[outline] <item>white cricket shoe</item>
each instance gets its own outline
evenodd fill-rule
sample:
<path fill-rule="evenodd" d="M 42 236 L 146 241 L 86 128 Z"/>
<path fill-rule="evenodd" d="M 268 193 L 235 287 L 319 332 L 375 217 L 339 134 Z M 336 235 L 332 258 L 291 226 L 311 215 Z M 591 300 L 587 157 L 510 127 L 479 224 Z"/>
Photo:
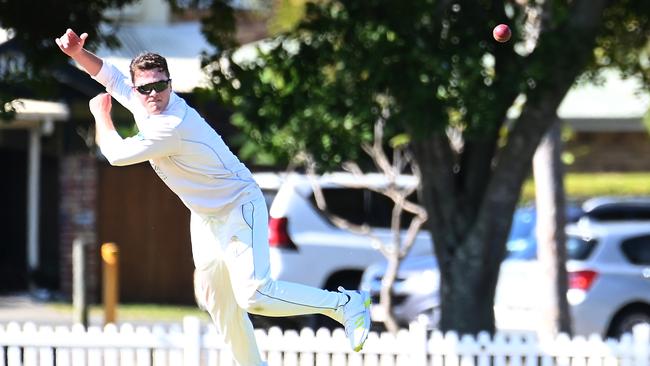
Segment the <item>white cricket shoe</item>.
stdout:
<path fill-rule="evenodd" d="M 370 309 L 371 301 L 368 291 L 350 291 L 346 290 L 342 287 L 338 287 L 338 290 L 349 297 L 349 301 L 338 309 L 342 314 L 343 323 L 346 334 L 354 351 L 358 352 L 362 349 L 370 330 L 371 323 L 370 316 Z"/>

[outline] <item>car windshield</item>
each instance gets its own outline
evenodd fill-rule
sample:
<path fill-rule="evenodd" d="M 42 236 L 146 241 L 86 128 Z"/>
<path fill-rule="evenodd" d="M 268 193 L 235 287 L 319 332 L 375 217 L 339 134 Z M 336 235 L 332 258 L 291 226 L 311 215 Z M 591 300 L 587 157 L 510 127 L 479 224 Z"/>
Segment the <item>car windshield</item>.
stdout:
<path fill-rule="evenodd" d="M 597 240 L 595 239 L 569 235 L 566 240 L 567 260 L 584 260 L 588 258 L 597 244 Z M 517 248 L 508 252 L 508 259 L 531 260 L 537 259 L 537 248 L 536 241 L 533 237 L 526 240 L 521 239 L 516 242 L 508 243 L 510 247 Z"/>
<path fill-rule="evenodd" d="M 534 260 L 537 256 L 536 235 L 535 231 L 536 221 L 536 211 L 533 206 L 518 208 L 515 212 L 509 237 L 506 245 L 507 249 L 507 258 L 511 259 L 530 260 Z M 583 254 L 584 246 L 580 247 L 578 242 L 571 244 L 569 238 L 567 241 L 568 259 L 585 259 L 579 256 Z M 574 222 L 578 220 L 582 214 L 581 210 L 578 206 L 568 205 L 566 212 L 566 218 L 567 222 Z M 570 246 L 574 247 L 572 250 Z"/>

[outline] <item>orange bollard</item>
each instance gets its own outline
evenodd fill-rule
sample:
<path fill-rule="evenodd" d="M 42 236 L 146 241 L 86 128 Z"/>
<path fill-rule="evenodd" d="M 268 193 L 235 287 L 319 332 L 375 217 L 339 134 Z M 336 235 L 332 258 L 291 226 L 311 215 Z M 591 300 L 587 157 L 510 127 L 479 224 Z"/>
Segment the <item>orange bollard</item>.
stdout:
<path fill-rule="evenodd" d="M 116 319 L 116 309 L 118 301 L 119 288 L 118 275 L 118 267 L 119 251 L 117 245 L 114 243 L 104 243 L 101 247 L 101 254 L 103 265 L 103 292 L 104 314 L 104 324 L 115 323 Z"/>

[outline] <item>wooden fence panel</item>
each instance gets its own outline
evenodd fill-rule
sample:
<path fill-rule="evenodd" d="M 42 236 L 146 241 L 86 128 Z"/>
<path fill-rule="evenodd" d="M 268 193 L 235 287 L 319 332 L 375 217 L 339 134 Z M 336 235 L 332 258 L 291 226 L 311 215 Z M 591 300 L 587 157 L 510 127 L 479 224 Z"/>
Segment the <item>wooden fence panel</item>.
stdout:
<path fill-rule="evenodd" d="M 98 242 L 115 242 L 119 246 L 120 252 L 119 274 L 120 278 L 120 300 L 124 302 L 138 302 L 194 304 L 193 283 L 193 268 L 189 227 L 189 212 L 179 199 L 158 177 L 148 163 L 143 163 L 129 166 L 115 167 L 105 164 L 99 166 L 98 220 Z"/>

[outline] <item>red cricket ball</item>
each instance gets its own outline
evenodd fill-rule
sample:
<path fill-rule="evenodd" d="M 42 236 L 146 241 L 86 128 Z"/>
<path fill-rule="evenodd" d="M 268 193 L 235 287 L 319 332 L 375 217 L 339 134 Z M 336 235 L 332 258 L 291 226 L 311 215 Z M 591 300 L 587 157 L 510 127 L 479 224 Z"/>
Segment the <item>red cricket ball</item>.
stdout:
<path fill-rule="evenodd" d="M 510 39 L 512 34 L 510 28 L 505 24 L 498 24 L 493 30 L 493 36 L 496 41 L 501 42 L 506 42 Z"/>

